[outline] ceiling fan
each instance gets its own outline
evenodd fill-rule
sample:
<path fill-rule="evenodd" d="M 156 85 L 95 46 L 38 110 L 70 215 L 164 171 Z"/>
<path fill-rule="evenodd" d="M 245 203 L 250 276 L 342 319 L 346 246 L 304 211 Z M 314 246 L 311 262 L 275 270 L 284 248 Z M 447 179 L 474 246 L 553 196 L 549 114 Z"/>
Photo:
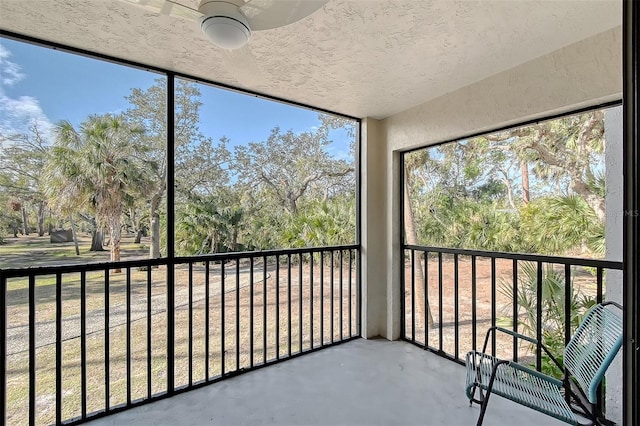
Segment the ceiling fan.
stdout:
<path fill-rule="evenodd" d="M 310 15 L 329 1 L 327 0 L 201 0 L 197 10 L 172 0 L 120 0 L 147 8 L 163 14 L 191 20 L 198 21 L 203 32 L 213 43 L 222 48 L 230 50 L 238 49 L 247 43 L 253 31 L 262 31 L 282 27 L 298 21 Z"/>

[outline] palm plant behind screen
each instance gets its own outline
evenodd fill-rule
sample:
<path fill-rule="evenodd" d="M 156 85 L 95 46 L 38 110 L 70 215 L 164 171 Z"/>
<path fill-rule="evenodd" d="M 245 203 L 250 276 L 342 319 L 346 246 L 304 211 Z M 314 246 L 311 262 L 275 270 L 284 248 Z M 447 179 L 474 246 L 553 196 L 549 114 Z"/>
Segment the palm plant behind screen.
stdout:
<path fill-rule="evenodd" d="M 589 308 L 596 303 L 594 299 L 582 293 L 579 288 L 574 288 L 573 281 L 569 283 L 569 289 L 566 288 L 564 273 L 555 269 L 551 264 L 542 264 L 542 297 L 540 303 L 542 314 L 542 341 L 554 356 L 562 363 L 562 357 L 565 344 L 564 340 L 565 290 L 570 298 L 570 327 L 572 334 L 584 317 Z M 518 313 L 518 332 L 536 338 L 537 320 L 537 305 L 538 273 L 537 264 L 533 262 L 521 262 L 519 266 L 517 299 Z M 543 359 L 542 372 L 560 378 L 564 375 L 551 360 L 543 353 Z M 503 279 L 500 282 L 499 292 L 509 301 L 513 300 L 513 282 Z M 503 308 L 504 317 L 499 320 L 499 326 L 513 326 L 513 319 L 508 315 L 513 311 L 512 301 Z"/>

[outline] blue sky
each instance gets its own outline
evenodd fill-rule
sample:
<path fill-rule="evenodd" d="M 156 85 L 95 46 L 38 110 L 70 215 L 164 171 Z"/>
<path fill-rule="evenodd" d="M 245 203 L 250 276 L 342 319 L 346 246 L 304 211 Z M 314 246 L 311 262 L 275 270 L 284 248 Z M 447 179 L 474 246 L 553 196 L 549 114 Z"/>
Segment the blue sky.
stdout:
<path fill-rule="evenodd" d="M 90 114 L 118 113 L 128 108 L 128 103 L 125 98 L 132 88 L 149 88 L 160 75 L 128 67 L 0 38 L 0 133 L 24 132 L 35 119 L 45 131 L 62 119 L 67 120 L 77 126 Z M 203 104 L 200 113 L 200 129 L 202 133 L 217 140 L 226 135 L 232 145 L 265 140 L 275 126 L 296 132 L 308 131 L 320 124 L 316 112 L 208 86 L 201 85 Z M 349 153 L 349 141 L 343 131 L 333 131 L 330 136 L 335 142 L 327 149 L 333 156 L 342 157 Z"/>

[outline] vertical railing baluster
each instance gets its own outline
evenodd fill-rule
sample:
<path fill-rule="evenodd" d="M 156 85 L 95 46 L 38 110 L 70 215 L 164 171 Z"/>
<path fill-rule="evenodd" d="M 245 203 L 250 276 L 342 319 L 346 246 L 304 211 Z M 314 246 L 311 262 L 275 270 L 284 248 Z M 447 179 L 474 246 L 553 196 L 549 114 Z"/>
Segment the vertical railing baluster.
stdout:
<path fill-rule="evenodd" d="M 104 364 L 105 374 L 104 378 L 105 400 L 105 411 L 110 411 L 110 311 L 110 290 L 109 269 L 105 267 L 104 274 L 104 304 L 105 308 L 104 323 L 105 342 L 104 353 Z"/>
<path fill-rule="evenodd" d="M 571 265 L 565 263 L 565 278 L 564 301 L 564 346 L 567 346 L 571 338 L 571 318 L 572 314 L 571 309 L 572 290 L 571 279 Z M 564 379 L 565 389 L 568 389 L 569 383 L 569 373 L 566 367 L 564 369 Z M 571 396 L 569 392 L 565 392 L 565 400 L 569 405 L 571 401 Z"/>
<path fill-rule="evenodd" d="M 174 73 L 168 71 L 166 81 L 166 134 L 166 148 L 165 175 L 167 180 L 165 184 L 166 192 L 166 230 L 165 234 L 166 240 L 166 254 L 167 258 L 166 269 L 166 338 L 165 342 L 166 348 L 166 385 L 167 393 L 171 395 L 175 390 L 175 323 L 176 317 L 175 312 L 176 306 L 175 299 L 176 295 L 175 286 L 175 248 L 176 232 L 175 228 L 177 223 L 176 216 L 176 176 L 175 172 L 176 162 L 176 152 L 175 145 L 177 132 L 176 127 L 176 92 L 175 83 L 176 77 Z"/>
<path fill-rule="evenodd" d="M 126 271 L 126 321 L 126 387 L 127 391 L 126 400 L 126 405 L 129 406 L 131 405 L 131 338 L 131 268 L 127 266 Z"/>
<path fill-rule="evenodd" d="M 601 267 L 597 267 L 596 273 L 597 281 L 597 287 L 596 302 L 599 304 L 603 302 L 603 268 Z"/>
<path fill-rule="evenodd" d="M 29 302 L 29 425 L 35 425 L 35 421 L 36 387 L 36 321 L 36 311 L 35 288 L 35 275 L 29 274 L 28 282 Z"/>
<path fill-rule="evenodd" d="M 276 328 L 275 332 L 276 346 L 276 359 L 279 360 L 280 358 L 280 310 L 279 271 L 280 261 L 279 255 L 276 255 L 275 258 L 276 262 L 275 277 L 275 293 L 276 301 L 275 299 L 276 315 Z"/>
<path fill-rule="evenodd" d="M 81 350 L 80 354 L 81 380 L 81 418 L 86 420 L 87 412 L 87 367 L 86 328 L 86 272 L 81 270 L 80 277 L 80 313 L 81 325 L 80 336 Z"/>
<path fill-rule="evenodd" d="M 225 313 L 225 261 L 223 258 L 220 263 L 221 265 L 220 274 L 221 280 L 220 285 L 221 291 L 220 297 L 221 301 L 220 316 L 221 322 L 220 343 L 221 377 L 225 376 L 225 340 L 226 336 L 225 329 L 225 320 L 226 322 Z"/>
<path fill-rule="evenodd" d="M 267 257 L 263 255 L 263 316 L 262 320 L 263 326 L 263 364 L 266 364 L 267 360 L 267 347 L 268 343 L 267 338 Z"/>
<path fill-rule="evenodd" d="M 340 262 L 339 271 L 339 293 L 340 301 L 339 305 L 340 309 L 339 317 L 340 327 L 340 340 L 343 340 L 344 336 L 343 327 L 344 329 L 343 320 L 344 313 L 343 300 L 344 296 L 343 295 L 343 250 L 339 250 L 339 264 Z"/>
<path fill-rule="evenodd" d="M 542 339 L 542 303 L 543 277 L 542 262 L 538 260 L 537 265 L 536 296 L 536 337 L 537 341 L 536 350 L 536 367 L 537 371 L 541 371 L 542 367 L 542 351 L 541 347 Z"/>
<path fill-rule="evenodd" d="M 439 324 L 439 351 L 442 352 L 443 350 L 443 287 L 443 256 L 442 252 L 438 252 L 438 294 L 439 304 L 438 308 L 439 314 L 438 320 Z"/>
<path fill-rule="evenodd" d="M 210 374 L 209 370 L 210 358 L 210 261 L 205 261 L 205 283 L 204 281 L 205 289 L 205 356 L 205 380 L 209 382 Z"/>
<path fill-rule="evenodd" d="M 459 359 L 459 258 L 457 252 L 454 256 L 454 341 L 454 356 L 456 360 Z"/>
<path fill-rule="evenodd" d="M 235 268 L 235 331 L 235 344 L 236 366 L 236 371 L 240 370 L 240 344 L 241 346 L 240 337 L 240 260 L 241 259 L 237 258 Z"/>
<path fill-rule="evenodd" d="M 289 358 L 292 353 L 292 290 L 291 264 L 291 257 L 290 253 L 287 257 L 287 331 L 288 353 Z"/>
<path fill-rule="evenodd" d="M 471 266 L 472 270 L 471 274 L 472 294 L 471 298 L 472 300 L 472 349 L 475 351 L 477 348 L 477 259 L 475 255 L 471 255 Z"/>
<path fill-rule="evenodd" d="M 429 252 L 423 252 L 425 269 L 424 267 L 424 304 L 425 308 L 424 323 L 425 336 L 424 341 L 425 347 L 429 347 L 429 318 L 430 314 L 429 293 L 429 264 L 428 260 L 429 256 Z"/>
<path fill-rule="evenodd" d="M 320 346 L 324 346 L 324 251 L 320 251 Z"/>
<path fill-rule="evenodd" d="M 362 305 L 363 301 L 362 288 L 362 260 L 361 255 L 360 246 L 359 244 L 356 250 L 356 272 L 355 270 L 356 278 L 356 287 L 355 291 L 356 307 L 356 312 L 355 314 L 357 333 L 358 336 L 362 336 Z"/>
<path fill-rule="evenodd" d="M 8 325 L 7 292 L 7 280 L 0 269 L 0 317 L 2 320 L 0 324 L 0 375 L 3 381 L 2 386 L 0 389 L 0 423 L 5 424 L 7 416 L 6 412 L 7 402 L 7 377 L 6 373 L 7 347 L 7 329 Z"/>
<path fill-rule="evenodd" d="M 2 388 L 0 388 L 0 423 L 6 424 L 7 418 L 7 336 L 8 319 L 7 310 L 7 278 L 2 275 L 2 270 L 0 270 L 0 317 L 2 320 L 0 323 L 0 377 L 2 377 Z"/>
<path fill-rule="evenodd" d="M 249 274 L 250 274 L 249 281 L 250 292 L 249 299 L 250 297 L 249 314 L 250 319 L 249 326 L 249 333 L 250 337 L 249 344 L 249 365 L 252 369 L 254 365 L 254 257 L 250 257 Z"/>
<path fill-rule="evenodd" d="M 188 385 L 191 387 L 193 384 L 193 262 L 189 261 L 188 264 L 188 333 Z"/>
<path fill-rule="evenodd" d="M 601 304 L 603 301 L 603 267 L 597 267 L 596 272 L 596 280 L 597 285 L 596 302 Z M 597 392 L 597 398 L 596 405 L 599 412 L 602 412 L 603 403 L 604 403 L 602 382 L 598 385 Z"/>
<path fill-rule="evenodd" d="M 62 276 L 59 271 L 56 275 L 56 369 L 56 424 L 62 424 L 62 400 L 63 402 L 62 393 L 63 395 L 62 386 Z"/>
<path fill-rule="evenodd" d="M 515 259 L 513 259 L 512 270 L 512 277 L 513 283 L 512 292 L 513 290 L 512 299 L 512 318 L 513 330 L 516 334 L 518 331 L 518 324 L 519 320 L 518 313 L 519 308 L 518 297 L 518 261 Z M 516 336 L 514 335 L 512 345 L 513 343 L 513 360 L 518 363 L 518 341 Z"/>
<path fill-rule="evenodd" d="M 301 353 L 303 349 L 303 268 L 303 258 L 302 253 L 299 253 L 299 277 L 298 275 L 299 281 L 299 292 L 298 296 L 299 300 L 299 325 L 298 323 L 299 331 L 299 353 Z"/>
<path fill-rule="evenodd" d="M 352 307 L 353 303 L 352 292 L 352 282 L 353 260 L 353 251 L 349 248 L 349 273 L 348 277 L 349 299 L 348 311 L 349 323 L 349 337 L 353 337 L 353 330 Z"/>
<path fill-rule="evenodd" d="M 564 309 L 564 341 L 565 339 L 564 345 L 567 346 L 571 337 L 572 332 L 571 327 L 571 319 L 572 315 L 571 308 L 571 301 L 573 296 L 572 292 L 571 277 L 571 265 L 565 263 L 565 274 Z"/>
<path fill-rule="evenodd" d="M 496 257 L 491 257 L 491 305 L 491 326 L 494 327 L 496 326 Z M 496 334 L 495 331 L 492 335 L 492 356 L 496 356 Z"/>
<path fill-rule="evenodd" d="M 310 290 L 309 289 L 310 298 L 309 302 L 310 306 L 310 320 L 309 324 L 310 328 L 310 348 L 313 349 L 314 347 L 314 295 L 313 291 L 314 283 L 314 253 L 312 250 L 310 253 L 309 266 L 310 276 L 309 280 L 309 284 Z"/>
<path fill-rule="evenodd" d="M 402 265 L 401 267 L 400 286 L 400 312 L 401 316 L 400 321 L 400 337 L 404 339 L 408 338 L 406 331 L 407 327 L 406 320 L 406 309 L 407 311 L 406 300 L 407 285 L 406 278 L 406 258 L 407 250 L 401 246 L 401 253 L 400 253 Z"/>
<path fill-rule="evenodd" d="M 334 299 L 335 295 L 334 278 L 334 252 L 332 249 L 330 252 L 330 269 L 331 273 L 330 278 L 330 283 L 331 295 L 330 293 L 331 301 L 331 309 L 330 311 L 331 315 L 330 330 L 331 336 L 330 343 L 334 343 L 334 322 L 335 317 L 334 308 Z"/>
<path fill-rule="evenodd" d="M 412 326 L 411 335 L 411 341 L 415 343 L 415 337 L 416 319 L 415 315 L 416 305 L 415 280 L 415 250 L 411 249 L 410 254 L 411 275 L 410 279 L 411 287 L 411 305 L 412 309 L 411 316 L 411 322 Z M 403 320 L 406 320 L 406 315 L 403 315 Z"/>
<path fill-rule="evenodd" d="M 147 369 L 147 399 L 151 398 L 152 392 L 152 267 L 150 264 L 146 270 L 146 275 L 147 281 L 146 285 L 147 307 L 147 343 L 146 347 L 147 353 L 147 361 L 146 365 Z"/>

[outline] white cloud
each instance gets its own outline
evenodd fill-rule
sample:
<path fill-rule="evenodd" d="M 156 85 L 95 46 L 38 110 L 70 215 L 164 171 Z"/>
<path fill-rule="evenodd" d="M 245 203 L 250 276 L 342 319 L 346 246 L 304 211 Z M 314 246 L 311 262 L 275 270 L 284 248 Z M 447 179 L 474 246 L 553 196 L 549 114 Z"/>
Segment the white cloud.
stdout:
<path fill-rule="evenodd" d="M 11 53 L 10 51 L 0 44 L 0 80 L 1 84 L 9 86 L 14 84 L 22 80 L 25 76 L 21 71 L 21 67 L 17 64 L 9 60 Z"/>
<path fill-rule="evenodd" d="M 0 131 L 4 133 L 23 133 L 28 132 L 30 127 L 35 123 L 45 135 L 50 138 L 53 125 L 44 112 L 36 98 L 29 96 L 21 96 L 17 98 L 11 98 L 7 96 L 0 90 Z"/>
<path fill-rule="evenodd" d="M 46 138 L 52 140 L 53 125 L 43 110 L 39 102 L 35 97 L 24 95 L 13 98 L 6 93 L 5 87 L 12 86 L 26 77 L 19 64 L 11 61 L 11 52 L 5 47 L 0 44 L 0 132 L 6 134 L 27 133 L 32 125 L 37 125 L 39 129 Z"/>

